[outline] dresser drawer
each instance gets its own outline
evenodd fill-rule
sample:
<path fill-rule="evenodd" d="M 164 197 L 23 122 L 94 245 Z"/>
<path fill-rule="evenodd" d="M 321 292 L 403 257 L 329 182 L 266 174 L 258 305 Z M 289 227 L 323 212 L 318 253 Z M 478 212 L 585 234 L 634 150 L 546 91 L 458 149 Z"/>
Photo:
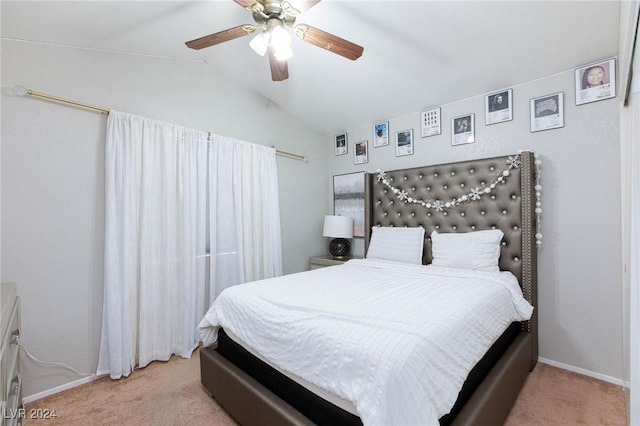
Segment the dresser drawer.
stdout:
<path fill-rule="evenodd" d="M 12 381 L 14 381 L 18 368 L 20 326 L 19 321 L 19 305 L 16 298 L 16 302 L 12 307 L 12 312 L 9 321 L 2 337 L 1 349 L 0 374 L 2 378 L 2 390 L 3 388 L 2 400 L 7 401 L 11 387 Z"/>

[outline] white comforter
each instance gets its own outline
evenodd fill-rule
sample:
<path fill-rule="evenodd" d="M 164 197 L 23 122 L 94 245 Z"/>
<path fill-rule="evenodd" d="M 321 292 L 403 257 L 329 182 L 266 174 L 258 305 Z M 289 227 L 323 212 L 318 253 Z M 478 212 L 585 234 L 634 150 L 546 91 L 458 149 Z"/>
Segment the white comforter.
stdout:
<path fill-rule="evenodd" d="M 368 260 L 351 260 L 345 264 L 236 286 L 225 290 L 211 307 L 198 327 L 205 346 L 216 341 L 218 326 L 227 329 L 277 367 L 302 378 L 353 403 L 365 426 L 384 425 L 420 425 L 437 424 L 439 418 L 450 411 L 470 370 L 511 322 L 529 319 L 533 309 L 523 297 L 515 277 L 509 272 L 492 273 L 469 271 Z"/>

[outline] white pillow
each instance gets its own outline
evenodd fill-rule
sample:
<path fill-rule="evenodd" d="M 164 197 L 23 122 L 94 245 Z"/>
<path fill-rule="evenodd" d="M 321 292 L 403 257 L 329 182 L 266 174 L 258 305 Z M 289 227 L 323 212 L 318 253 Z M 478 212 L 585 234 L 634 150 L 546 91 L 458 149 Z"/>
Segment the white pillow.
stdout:
<path fill-rule="evenodd" d="M 366 258 L 371 259 L 389 260 L 394 261 L 416 264 L 422 264 L 422 258 L 424 243 L 424 238 L 425 230 L 421 225 L 420 227 L 372 227 L 372 232 Z"/>
<path fill-rule="evenodd" d="M 504 234 L 499 230 L 484 230 L 465 233 L 448 233 L 440 234 L 433 230 L 431 235 L 433 260 L 432 265 L 452 268 L 476 270 L 490 272 L 499 272 L 500 244 Z"/>

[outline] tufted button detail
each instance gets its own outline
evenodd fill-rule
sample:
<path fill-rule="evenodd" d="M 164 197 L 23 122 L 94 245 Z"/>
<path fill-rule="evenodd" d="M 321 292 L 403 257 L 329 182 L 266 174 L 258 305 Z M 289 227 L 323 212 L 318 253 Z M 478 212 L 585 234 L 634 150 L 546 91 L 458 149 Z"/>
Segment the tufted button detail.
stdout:
<path fill-rule="evenodd" d="M 414 187 L 411 188 L 413 192 L 414 191 L 417 189 Z"/>
<path fill-rule="evenodd" d="M 490 199 L 491 198 L 493 200 L 497 199 L 496 198 L 496 196 L 495 195 L 491 195 Z"/>
<path fill-rule="evenodd" d="M 507 246 L 507 245 L 506 241 L 502 241 L 501 244 L 503 246 Z"/>
<path fill-rule="evenodd" d="M 399 218 L 401 216 L 401 212 L 398 212 L 397 215 Z"/>
<path fill-rule="evenodd" d="M 484 216 L 486 213 L 483 209 L 481 212 L 480 210 L 480 214 Z"/>
<path fill-rule="evenodd" d="M 413 217 L 415 217 L 415 212 L 412 212 L 411 215 Z"/>
<path fill-rule="evenodd" d="M 463 217 L 465 216 L 465 212 L 463 211 L 459 214 Z"/>
<path fill-rule="evenodd" d="M 446 212 L 445 210 L 443 213 L 444 216 L 447 216 L 448 214 L 447 210 Z"/>
<path fill-rule="evenodd" d="M 507 214 L 507 210 L 502 210 L 502 214 L 505 215 Z"/>
<path fill-rule="evenodd" d="M 404 180 L 406 181 L 408 178 L 407 176 L 404 176 L 403 179 Z"/>
<path fill-rule="evenodd" d="M 461 188 L 464 188 L 465 186 L 464 182 L 463 184 L 462 182 L 460 185 Z"/>
<path fill-rule="evenodd" d="M 434 172 L 434 177 L 438 177 L 438 173 L 436 172 Z"/>
<path fill-rule="evenodd" d="M 452 171 L 451 174 L 451 176 L 455 176 L 456 172 L 455 174 L 455 171 Z"/>
<path fill-rule="evenodd" d="M 419 178 L 422 179 L 423 177 L 423 175 L 421 174 L 419 174 Z"/>
<path fill-rule="evenodd" d="M 453 225 L 452 228 L 453 230 L 457 230 L 457 226 L 455 225 Z"/>
<path fill-rule="evenodd" d="M 475 230 L 476 228 L 475 224 L 474 226 L 473 224 L 471 227 L 472 230 Z"/>
<path fill-rule="evenodd" d="M 427 215 L 429 218 L 431 216 L 431 212 L 428 212 Z"/>
<path fill-rule="evenodd" d="M 384 216 L 387 216 L 389 214 L 386 212 L 384 212 Z"/>
<path fill-rule="evenodd" d="M 490 171 L 494 171 L 495 169 L 494 165 L 493 167 L 492 165 L 489 169 Z"/>
<path fill-rule="evenodd" d="M 387 191 L 389 190 L 385 189 L 383 190 L 384 194 L 387 194 L 389 192 Z"/>
<path fill-rule="evenodd" d="M 469 168 L 469 173 L 473 174 L 474 173 L 474 169 L 472 167 L 470 170 Z"/>
<path fill-rule="evenodd" d="M 395 202 L 394 200 L 391 200 L 390 203 L 391 204 L 393 205 Z"/>
<path fill-rule="evenodd" d="M 428 185 L 426 188 L 427 191 L 430 191 L 431 189 L 430 185 L 429 187 Z"/>
<path fill-rule="evenodd" d="M 381 203 L 380 199 L 379 201 L 378 199 L 377 204 L 380 205 Z"/>
<path fill-rule="evenodd" d="M 513 225 L 513 230 L 516 231 L 519 229 L 517 225 L 515 225 L 514 227 Z"/>
<path fill-rule="evenodd" d="M 445 190 L 449 189 L 448 188 L 448 185 L 444 185 L 443 188 Z"/>
<path fill-rule="evenodd" d="M 512 200 L 516 200 L 517 196 L 514 194 L 512 194 L 511 197 Z"/>
<path fill-rule="evenodd" d="M 439 229 L 441 227 L 439 225 L 435 225 L 435 229 Z"/>
<path fill-rule="evenodd" d="M 520 260 L 519 257 L 516 256 L 512 259 L 516 262 L 518 262 Z"/>

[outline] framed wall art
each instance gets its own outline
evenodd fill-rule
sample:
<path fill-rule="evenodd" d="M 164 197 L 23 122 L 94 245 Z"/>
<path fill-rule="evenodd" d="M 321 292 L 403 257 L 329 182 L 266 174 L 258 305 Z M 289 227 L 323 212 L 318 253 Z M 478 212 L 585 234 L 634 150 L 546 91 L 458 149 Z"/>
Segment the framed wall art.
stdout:
<path fill-rule="evenodd" d="M 333 179 L 334 209 L 334 214 L 353 218 L 354 222 L 354 237 L 364 237 L 365 190 L 365 172 L 356 172 L 347 174 L 335 175 Z"/>
<path fill-rule="evenodd" d="M 466 115 L 451 118 L 452 136 L 452 146 L 467 144 L 475 142 L 475 114 L 471 113 Z"/>
<path fill-rule="evenodd" d="M 342 133 L 335 135 L 334 144 L 334 151 L 336 156 L 339 155 L 343 155 L 347 154 L 348 150 L 347 133 L 345 132 L 346 133 Z"/>
<path fill-rule="evenodd" d="M 575 83 L 576 105 L 579 105 L 592 102 L 615 97 L 616 96 L 615 59 L 609 59 L 595 63 L 589 64 L 575 70 Z"/>
<path fill-rule="evenodd" d="M 389 121 L 380 122 L 373 125 L 373 147 L 375 148 L 388 145 L 389 143 L 388 133 L 389 131 Z"/>
<path fill-rule="evenodd" d="M 513 120 L 512 109 L 512 89 L 508 89 L 485 96 L 485 124 L 488 125 Z"/>
<path fill-rule="evenodd" d="M 354 164 L 363 164 L 368 162 L 368 140 L 363 140 L 365 141 L 358 142 L 354 144 Z"/>
<path fill-rule="evenodd" d="M 441 134 L 441 109 L 440 107 L 421 112 L 421 137 L 427 137 Z"/>
<path fill-rule="evenodd" d="M 396 132 L 395 136 L 396 150 L 396 156 L 402 156 L 409 155 L 413 154 L 413 145 L 414 147 L 413 138 L 413 130 L 411 129 Z"/>
<path fill-rule="evenodd" d="M 530 104 L 531 132 L 535 132 L 545 130 L 563 127 L 564 125 L 563 106 L 563 93 L 562 92 L 531 99 Z"/>

